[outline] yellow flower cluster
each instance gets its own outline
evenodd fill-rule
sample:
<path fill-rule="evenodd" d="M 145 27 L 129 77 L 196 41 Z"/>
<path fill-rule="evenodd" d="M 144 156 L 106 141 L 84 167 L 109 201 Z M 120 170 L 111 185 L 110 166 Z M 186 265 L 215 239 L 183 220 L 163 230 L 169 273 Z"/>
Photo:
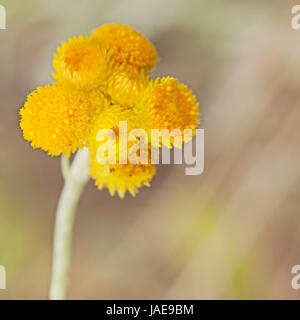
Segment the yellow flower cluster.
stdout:
<path fill-rule="evenodd" d="M 148 132 L 152 129 L 178 129 L 182 132 L 186 129 L 195 129 L 199 121 L 198 104 L 188 87 L 180 83 L 176 79 L 169 77 L 153 80 L 149 80 L 149 73 L 156 63 L 158 58 L 156 50 L 152 43 L 139 33 L 128 26 L 117 24 L 107 24 L 93 31 L 90 36 L 73 37 L 59 47 L 53 61 L 55 84 L 39 87 L 27 97 L 27 101 L 20 111 L 21 119 L 20 124 L 25 139 L 31 142 L 32 147 L 44 149 L 50 155 L 56 156 L 63 153 L 67 155 L 84 146 L 88 147 L 90 151 L 90 172 L 99 188 L 107 187 L 113 196 L 116 192 L 123 198 L 127 190 L 134 196 L 141 186 L 148 186 L 155 173 L 155 167 L 151 164 L 99 164 L 97 160 L 97 150 L 103 142 L 97 140 L 97 134 L 100 129 L 112 129 L 117 133 L 120 121 L 127 121 L 129 128 L 140 128 Z"/>

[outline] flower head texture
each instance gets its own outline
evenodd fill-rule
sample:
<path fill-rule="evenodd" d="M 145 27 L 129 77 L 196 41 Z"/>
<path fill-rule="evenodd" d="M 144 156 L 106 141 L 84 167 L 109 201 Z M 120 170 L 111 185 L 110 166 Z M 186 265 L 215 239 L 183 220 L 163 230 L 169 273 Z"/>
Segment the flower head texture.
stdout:
<path fill-rule="evenodd" d="M 89 110 L 89 103 L 84 94 L 71 90 L 58 84 L 54 84 L 43 87 L 38 87 L 37 90 L 29 95 L 25 104 L 20 113 L 22 118 L 20 123 L 25 139 L 31 142 L 33 148 L 40 148 L 55 156 L 64 153 L 68 155 L 71 152 L 75 152 L 77 148 L 83 146 L 84 139 L 91 117 Z"/>
<path fill-rule="evenodd" d="M 111 98 L 115 103 L 121 104 L 125 106 L 134 106 L 137 102 L 147 86 L 149 81 L 147 76 L 144 71 L 145 70 L 140 70 L 129 65 L 121 65 L 118 69 L 113 72 L 112 73 L 107 83 L 107 92 Z"/>
<path fill-rule="evenodd" d="M 128 26 L 119 24 L 107 24 L 93 31 L 92 38 L 105 48 L 111 51 L 115 60 L 120 63 L 126 63 L 138 68 L 142 68 L 150 70 L 154 67 L 158 58 L 156 50 L 152 43 L 138 32 Z"/>
<path fill-rule="evenodd" d="M 63 42 L 54 56 L 53 66 L 56 72 L 53 75 L 55 79 L 63 84 L 67 84 L 81 89 L 97 87 L 104 83 L 108 76 L 111 69 L 108 51 L 97 44 L 88 37 L 80 36 L 71 38 L 68 42 Z"/>
<path fill-rule="evenodd" d="M 91 168 L 91 176 L 94 178 L 99 189 L 103 189 L 103 186 L 107 186 L 109 191 L 112 196 L 116 193 L 122 198 L 124 198 L 126 191 L 129 191 L 131 195 L 135 196 L 138 191 L 138 189 L 144 186 L 150 186 L 150 182 L 156 171 L 155 166 L 151 164 L 140 164 L 136 165 L 132 164 L 113 164 L 99 165 L 96 160 L 96 159 L 92 157 L 90 166 Z"/>
<path fill-rule="evenodd" d="M 149 123 L 147 127 L 161 129 L 166 129 L 169 131 L 179 129 L 179 133 L 182 137 L 185 129 L 189 129 L 194 130 L 199 122 L 198 103 L 191 91 L 186 85 L 178 82 L 175 78 L 169 77 L 163 77 L 165 78 L 150 81 L 146 90 L 145 91 L 143 100 L 140 103 L 140 110 Z M 185 143 L 192 137 L 185 136 Z M 173 144 L 171 140 L 171 144 L 164 144 L 170 148 Z M 176 147 L 180 147 L 178 144 Z"/>
<path fill-rule="evenodd" d="M 191 136 L 199 122 L 198 103 L 190 89 L 175 78 L 167 77 L 151 80 L 148 75 L 158 60 L 156 49 L 150 41 L 129 26 L 118 24 L 108 24 L 95 29 L 90 36 L 71 37 L 67 42 L 63 42 L 54 55 L 53 66 L 55 70 L 53 76 L 55 80 L 53 84 L 38 88 L 30 94 L 20 112 L 21 117 L 20 124 L 24 138 L 30 142 L 33 148 L 41 148 L 53 157 L 63 154 L 68 156 L 79 148 L 87 147 L 90 152 L 90 174 L 99 189 L 106 187 L 112 195 L 116 194 L 123 198 L 127 191 L 134 196 L 142 186 L 149 186 L 157 168 L 151 163 L 151 145 L 159 147 L 163 144 L 169 147 L 181 147 L 182 142 L 171 141 L 167 143 L 163 140 L 158 142 L 152 141 L 150 131 L 154 129 L 165 130 L 176 130 L 180 136 L 186 129 L 191 129 Z M 127 133 L 133 129 L 142 129 L 149 137 L 142 146 L 142 137 L 137 137 L 136 143 L 131 139 L 127 139 Z M 116 162 L 107 162 L 107 159 L 116 158 Z M 137 159 L 135 163 L 128 161 L 133 158 Z M 126 137 L 123 126 L 126 121 Z M 103 131 L 109 133 L 104 139 Z M 192 137 L 184 136 L 186 142 Z M 141 161 L 142 157 L 146 162 Z"/>

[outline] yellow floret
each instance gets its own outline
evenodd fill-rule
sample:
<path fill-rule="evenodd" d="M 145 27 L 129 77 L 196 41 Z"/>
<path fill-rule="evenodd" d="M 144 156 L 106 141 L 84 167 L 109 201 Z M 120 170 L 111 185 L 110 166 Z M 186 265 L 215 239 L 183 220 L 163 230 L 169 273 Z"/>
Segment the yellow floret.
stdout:
<path fill-rule="evenodd" d="M 137 102 L 142 93 L 145 89 L 149 81 L 147 76 L 143 70 L 139 70 L 131 66 L 123 64 L 116 68 L 110 77 L 107 83 L 107 87 L 106 92 L 111 98 L 114 103 L 121 104 L 125 106 L 134 106 Z"/>
<path fill-rule="evenodd" d="M 158 58 L 156 50 L 152 43 L 137 31 L 128 26 L 119 24 L 107 24 L 93 31 L 92 38 L 99 42 L 105 49 L 111 50 L 114 58 L 117 62 L 130 64 L 138 68 L 143 68 L 149 70 L 153 68 Z"/>
<path fill-rule="evenodd" d="M 21 119 L 20 125 L 23 131 L 24 138 L 31 142 L 32 147 L 36 148 L 40 148 L 55 156 L 64 153 L 69 156 L 70 152 L 75 152 L 78 147 L 82 147 L 90 120 L 90 113 L 89 102 L 85 95 L 77 92 L 72 91 L 58 84 L 54 84 L 43 87 L 39 87 L 27 97 L 27 100 L 24 106 L 20 111 Z"/>
<path fill-rule="evenodd" d="M 97 141 L 97 137 L 99 130 L 106 129 L 112 129 L 115 133 L 118 138 L 119 126 L 119 121 L 127 121 L 127 127 L 135 124 L 136 118 L 134 114 L 131 109 L 126 108 L 120 105 L 110 105 L 110 107 L 100 110 L 94 114 L 94 119 L 90 126 L 89 130 L 89 134 L 86 141 L 88 146 L 91 151 L 96 151 L 103 142 Z"/>
<path fill-rule="evenodd" d="M 104 139 L 103 141 L 98 140 L 100 130 L 104 130 L 108 129 L 112 130 L 116 139 L 116 148 L 117 152 L 116 157 L 119 158 L 119 151 L 122 150 L 122 155 L 128 151 L 123 148 L 127 147 L 123 142 L 126 138 L 127 141 L 127 136 L 121 132 L 121 137 L 122 141 L 120 148 L 119 143 L 120 122 L 122 121 L 122 126 L 121 131 L 126 127 L 127 134 L 133 129 L 141 127 L 140 120 L 133 111 L 132 109 L 119 105 L 110 105 L 110 107 L 100 110 L 96 113 L 94 115 L 93 121 L 89 127 L 89 131 L 86 142 L 87 146 L 90 150 L 91 153 L 96 153 L 99 147 L 103 145 L 108 140 Z M 126 124 L 123 123 L 126 122 Z"/>
<path fill-rule="evenodd" d="M 117 192 L 120 198 L 124 198 L 127 189 L 134 197 L 138 191 L 138 189 L 144 186 L 150 186 L 150 182 L 156 171 L 155 167 L 151 164 L 141 164 L 137 165 L 129 164 L 117 164 L 113 165 L 109 164 L 105 165 L 98 165 L 96 158 L 91 158 L 91 164 L 90 162 L 91 171 L 91 175 L 95 180 L 96 184 L 100 190 L 105 186 L 107 187 L 109 191 L 112 196 Z"/>
<path fill-rule="evenodd" d="M 170 132 L 175 129 L 179 129 L 183 140 L 186 142 L 192 138 L 186 135 L 184 140 L 184 129 L 192 129 L 193 134 L 195 134 L 195 129 L 199 122 L 198 103 L 195 97 L 187 86 L 178 82 L 175 78 L 165 77 L 160 80 L 151 81 L 144 94 L 143 100 L 138 107 L 142 117 L 146 120 L 145 125 L 152 129 L 166 129 Z M 172 147 L 173 143 L 171 140 L 171 144 L 164 144 L 168 147 Z"/>
<path fill-rule="evenodd" d="M 89 112 L 91 118 L 91 122 L 96 118 L 98 113 L 102 111 L 111 107 L 111 101 L 107 97 L 102 91 L 101 89 L 97 88 L 81 92 L 84 93 L 86 98 L 88 102 Z"/>
<path fill-rule="evenodd" d="M 71 38 L 67 42 L 63 42 L 61 46 L 54 55 L 53 66 L 57 73 L 52 75 L 56 80 L 66 85 L 73 86 L 80 89 L 94 88 L 103 84 L 107 79 L 112 69 L 111 60 L 110 56 L 106 49 L 100 47 L 96 42 L 91 40 L 89 37 L 80 36 Z"/>

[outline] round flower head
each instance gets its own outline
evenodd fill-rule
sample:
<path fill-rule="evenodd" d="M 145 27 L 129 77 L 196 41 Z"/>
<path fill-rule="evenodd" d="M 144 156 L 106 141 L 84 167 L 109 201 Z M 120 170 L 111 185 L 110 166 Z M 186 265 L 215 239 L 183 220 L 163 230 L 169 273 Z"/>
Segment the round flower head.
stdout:
<path fill-rule="evenodd" d="M 107 84 L 107 93 L 111 98 L 114 103 L 121 104 L 125 106 L 134 106 L 137 102 L 141 94 L 145 89 L 149 81 L 143 70 L 139 70 L 131 66 L 123 64 L 116 68 L 110 77 Z"/>
<path fill-rule="evenodd" d="M 90 120 L 89 103 L 84 94 L 72 91 L 58 84 L 54 84 L 43 87 L 39 87 L 27 97 L 27 100 L 24 106 L 20 111 L 21 119 L 20 125 L 23 131 L 24 138 L 31 142 L 32 147 L 36 148 L 40 148 L 46 151 L 51 155 L 58 155 L 62 153 L 68 155 L 72 152 L 75 152 L 77 148 L 82 146 L 85 136 L 88 124 Z"/>
<path fill-rule="evenodd" d="M 54 55 L 53 66 L 57 73 L 52 75 L 56 80 L 64 84 L 73 86 L 79 89 L 93 88 L 102 85 L 108 77 L 109 73 L 112 68 L 107 50 L 100 47 L 96 42 L 92 41 L 89 37 L 80 36 L 71 38 L 70 38 L 68 42 L 63 42 L 61 46 Z"/>
<path fill-rule="evenodd" d="M 128 26 L 123 25 L 119 24 L 107 24 L 93 31 L 92 36 L 95 40 L 99 42 L 104 48 L 111 50 L 114 58 L 117 62 L 122 63 L 130 64 L 135 67 L 139 68 L 143 68 L 149 70 L 153 68 L 158 58 L 157 53 L 155 48 L 149 40 L 133 29 Z"/>
<path fill-rule="evenodd" d="M 104 137 L 110 133 L 106 130 L 112 130 L 117 146 L 117 151 L 120 151 L 119 146 L 120 130 L 121 132 L 121 139 L 127 140 L 127 136 L 123 135 L 125 129 L 127 133 L 134 128 L 139 128 L 138 120 L 132 110 L 124 107 L 120 105 L 110 105 L 109 107 L 99 111 L 94 115 L 94 119 L 89 128 L 89 133 L 87 137 L 86 143 L 91 153 L 96 153 L 99 147 L 103 145 L 106 141 L 104 138 L 99 138 L 101 134 L 100 130 L 104 130 L 103 133 L 103 137 Z M 123 144 L 121 144 L 121 148 L 123 148 Z M 122 127 L 120 129 L 120 123 Z M 116 156 L 118 157 L 118 153 Z"/>
<path fill-rule="evenodd" d="M 127 136 L 122 134 L 123 127 L 125 121 L 126 130 L 128 133 L 134 128 L 139 127 L 138 122 L 131 110 L 118 105 L 112 105 L 111 107 L 100 112 L 98 112 L 97 116 L 91 125 L 90 132 L 87 139 L 87 145 L 90 151 L 90 163 L 91 175 L 95 180 L 97 186 L 100 190 L 106 185 L 112 195 L 117 191 L 120 197 L 123 198 L 127 190 L 133 195 L 137 193 L 137 189 L 145 185 L 149 185 L 149 182 L 155 173 L 155 167 L 150 164 L 131 164 L 128 157 L 134 142 L 127 142 Z M 105 155 L 107 162 L 102 162 L 103 158 L 98 153 L 100 148 L 108 143 L 107 147 L 111 147 L 113 151 L 112 157 Z M 105 131 L 108 129 L 112 130 L 113 140 L 107 140 L 111 138 L 111 132 Z M 101 130 L 105 130 L 103 136 L 100 135 Z M 150 163 L 150 156 L 148 152 L 148 163 Z"/>
<path fill-rule="evenodd" d="M 139 108 L 146 120 L 148 117 L 148 126 L 152 129 L 168 130 L 167 134 L 173 130 L 174 130 L 176 137 L 176 132 L 183 137 L 182 140 L 186 142 L 191 139 L 191 136 L 184 135 L 184 129 L 192 129 L 192 134 L 196 133 L 194 130 L 199 122 L 198 103 L 191 91 L 187 86 L 178 82 L 175 78 L 165 77 L 160 80 L 151 81 L 144 95 L 143 100 Z M 176 145 L 175 140 L 170 143 L 165 143 L 163 138 L 163 144 L 170 148 L 175 143 L 175 147 L 180 147 L 180 145 Z M 147 116 L 148 113 L 151 117 Z"/>

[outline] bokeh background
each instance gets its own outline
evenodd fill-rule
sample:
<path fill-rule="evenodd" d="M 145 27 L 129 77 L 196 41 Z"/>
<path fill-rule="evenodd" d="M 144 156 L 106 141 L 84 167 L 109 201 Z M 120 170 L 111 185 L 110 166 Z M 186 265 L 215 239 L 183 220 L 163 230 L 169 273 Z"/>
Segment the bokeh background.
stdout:
<path fill-rule="evenodd" d="M 86 0 L 1 0 L 7 11 L 7 30 L 0 31 L 0 262 L 7 270 L 7 290 L 0 290 L 0 299 L 47 299 L 50 277 L 53 231 L 56 205 L 63 183 L 60 171 L 60 159 L 48 157 L 44 152 L 32 149 L 23 139 L 18 124 L 19 120 L 18 111 L 29 93 L 37 86 L 52 82 L 50 74 L 52 56 L 60 42 L 73 35 L 86 34 L 103 23 L 118 22 L 129 24 L 147 36 L 156 46 L 161 58 L 152 76 L 172 75 L 190 86 L 200 101 L 201 122 L 200 127 L 205 129 L 205 170 L 201 176 L 185 176 L 185 165 L 160 166 L 151 188 L 145 188 L 134 198 L 127 196 L 124 200 L 110 197 L 107 191 L 98 191 L 91 181 L 85 191 L 79 206 L 75 224 L 69 294 L 72 299 L 300 299 L 300 292 L 291 288 L 291 267 L 300 263 L 300 149 L 300 32 L 291 28 L 291 8 L 297 1 L 279 0 Z"/>

